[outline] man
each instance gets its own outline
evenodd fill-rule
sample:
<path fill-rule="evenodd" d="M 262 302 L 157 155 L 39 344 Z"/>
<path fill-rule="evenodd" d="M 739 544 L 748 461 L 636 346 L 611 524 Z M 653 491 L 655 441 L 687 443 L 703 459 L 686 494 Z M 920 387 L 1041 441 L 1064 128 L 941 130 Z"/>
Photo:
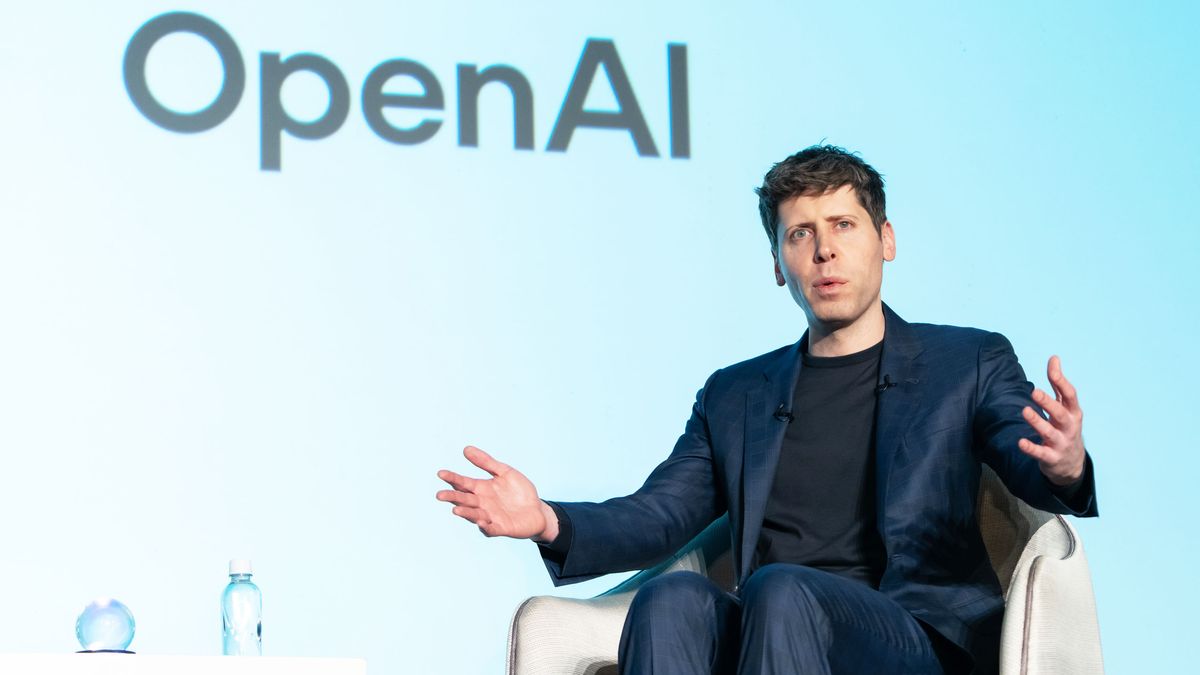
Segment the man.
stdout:
<path fill-rule="evenodd" d="M 976 507 L 981 461 L 991 466 L 1014 494 L 1040 510 L 1096 516 L 1092 467 L 1081 438 L 1082 409 L 1055 356 L 1047 364 L 1054 397 L 1031 387 L 1005 337 L 975 329 L 906 323 L 881 302 L 882 266 L 896 255 L 895 234 L 886 216 L 882 177 L 868 164 L 840 148 L 814 145 L 773 166 L 759 189 L 760 214 L 771 245 L 776 283 L 787 287 L 807 318 L 808 330 L 798 343 L 715 372 L 700 391 L 684 433 L 669 456 L 634 494 L 600 503 L 544 503 L 524 475 L 468 446 L 466 458 L 492 476 L 481 481 L 443 470 L 438 475 L 453 487 L 436 495 L 486 534 L 535 539 L 556 585 L 654 564 L 668 556 L 724 512 L 730 517 L 736 588 L 728 594 L 700 575 L 679 572 L 655 578 L 639 590 L 627 616 L 620 647 L 620 667 L 629 673 L 988 673 L 996 670 L 1003 599 L 978 529 Z"/>

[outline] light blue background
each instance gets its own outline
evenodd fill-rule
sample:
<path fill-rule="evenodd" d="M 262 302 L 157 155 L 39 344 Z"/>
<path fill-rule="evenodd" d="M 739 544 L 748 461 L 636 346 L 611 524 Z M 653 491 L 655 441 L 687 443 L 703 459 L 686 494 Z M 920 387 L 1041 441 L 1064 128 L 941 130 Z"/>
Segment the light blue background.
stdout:
<path fill-rule="evenodd" d="M 371 673 L 499 673 L 508 618 L 522 597 L 552 590 L 531 543 L 487 540 L 433 499 L 438 467 L 465 468 L 458 449 L 473 442 L 528 473 L 547 498 L 598 499 L 631 492 L 670 449 L 699 386 L 714 369 L 798 339 L 804 316 L 775 284 L 752 190 L 773 161 L 822 139 L 857 150 L 885 174 L 900 256 L 885 271 L 884 297 L 906 320 L 983 326 L 1009 335 L 1034 382 L 1044 386 L 1046 358 L 1059 353 L 1088 413 L 1084 433 L 1095 459 L 1102 519 L 1078 522 L 1091 563 L 1109 672 L 1179 672 L 1197 626 L 1194 435 L 1198 160 L 1196 10 L 1190 3 L 902 3 L 609 3 L 570 11 L 560 3 L 474 4 L 74 2 L 0 8 L 0 485 L 7 609 L 0 613 L 0 651 L 72 651 L 75 614 L 98 594 L 122 598 L 139 620 L 133 648 L 143 653 L 218 654 L 218 601 L 228 557 L 252 556 L 264 594 L 266 654 L 367 657 Z M 135 111 L 120 80 L 124 45 L 144 20 L 176 8 L 204 12 L 233 35 L 247 64 L 247 89 L 235 114 L 217 129 L 190 137 L 161 130 Z M 626 133 L 581 129 L 564 155 L 542 151 L 585 39 L 614 38 L 660 150 L 667 150 L 666 43 L 689 45 L 693 159 L 638 159 Z M 258 171 L 258 53 L 314 51 L 334 61 L 351 82 L 351 115 L 338 133 L 317 143 L 284 138 L 282 173 Z M 381 60 L 412 57 L 433 69 L 447 92 L 446 125 L 426 145 L 391 146 L 366 127 L 358 100 L 366 73 Z M 481 147 L 456 147 L 454 65 L 514 64 L 534 85 L 536 152 L 512 151 L 508 98 L 501 89 L 483 95 Z M 197 39 L 178 34 L 151 53 L 150 85 L 165 103 L 195 110 L 213 97 L 221 75 L 213 52 Z M 324 88 L 299 75 L 283 91 L 290 111 L 311 117 L 323 110 Z M 587 596 L 610 586 L 609 578 L 554 592 Z M 589 104 L 612 103 L 601 79 Z"/>

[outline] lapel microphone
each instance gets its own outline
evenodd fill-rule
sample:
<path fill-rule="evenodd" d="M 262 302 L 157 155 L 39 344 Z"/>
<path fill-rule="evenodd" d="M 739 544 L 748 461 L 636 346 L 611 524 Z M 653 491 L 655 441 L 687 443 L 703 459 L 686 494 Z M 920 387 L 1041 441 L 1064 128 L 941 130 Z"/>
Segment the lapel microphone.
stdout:
<path fill-rule="evenodd" d="M 886 374 L 883 377 L 883 381 L 876 386 L 875 391 L 877 395 L 881 394 L 891 387 L 895 387 L 898 383 L 894 382 L 890 379 L 890 375 Z"/>
<path fill-rule="evenodd" d="M 786 407 L 782 402 L 772 416 L 776 419 L 783 422 L 790 423 L 793 421 L 794 417 L 792 413 L 784 408 Z"/>

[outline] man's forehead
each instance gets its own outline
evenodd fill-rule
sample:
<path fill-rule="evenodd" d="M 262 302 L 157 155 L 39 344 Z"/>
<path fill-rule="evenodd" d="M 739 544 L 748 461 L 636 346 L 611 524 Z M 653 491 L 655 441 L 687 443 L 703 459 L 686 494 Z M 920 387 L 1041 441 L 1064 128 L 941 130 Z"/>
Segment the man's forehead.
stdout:
<path fill-rule="evenodd" d="M 805 192 L 781 201 L 779 205 L 779 214 L 782 220 L 789 215 L 796 217 L 802 217 L 806 214 L 826 213 L 832 210 L 840 210 L 847 214 L 866 215 L 866 211 L 860 203 L 856 191 L 852 185 L 846 184 L 839 187 L 820 191 Z"/>

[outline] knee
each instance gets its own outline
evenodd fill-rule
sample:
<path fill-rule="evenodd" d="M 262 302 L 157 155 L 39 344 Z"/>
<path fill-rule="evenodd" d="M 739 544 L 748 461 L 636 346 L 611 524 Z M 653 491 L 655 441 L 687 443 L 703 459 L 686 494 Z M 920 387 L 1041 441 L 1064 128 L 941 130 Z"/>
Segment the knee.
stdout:
<path fill-rule="evenodd" d="M 716 595 L 720 592 L 712 582 L 702 575 L 688 571 L 679 571 L 661 575 L 650 580 L 640 587 L 635 596 L 630 609 L 630 614 L 664 616 L 696 616 L 712 608 L 717 600 Z"/>
<path fill-rule="evenodd" d="M 704 576 L 691 572 L 675 572 L 654 578 L 642 586 L 635 595 L 622 631 L 618 660 L 624 673 L 665 672 L 716 672 L 732 672 L 736 665 L 737 624 L 736 605 L 731 597 Z"/>
<path fill-rule="evenodd" d="M 802 614 L 813 615 L 821 611 L 821 607 L 813 591 L 820 582 L 819 571 L 803 566 L 776 563 L 764 566 L 753 573 L 743 588 L 742 596 L 744 612 L 750 614 L 764 613 L 769 614 L 776 614 L 783 610 L 793 615 L 798 612 Z"/>

